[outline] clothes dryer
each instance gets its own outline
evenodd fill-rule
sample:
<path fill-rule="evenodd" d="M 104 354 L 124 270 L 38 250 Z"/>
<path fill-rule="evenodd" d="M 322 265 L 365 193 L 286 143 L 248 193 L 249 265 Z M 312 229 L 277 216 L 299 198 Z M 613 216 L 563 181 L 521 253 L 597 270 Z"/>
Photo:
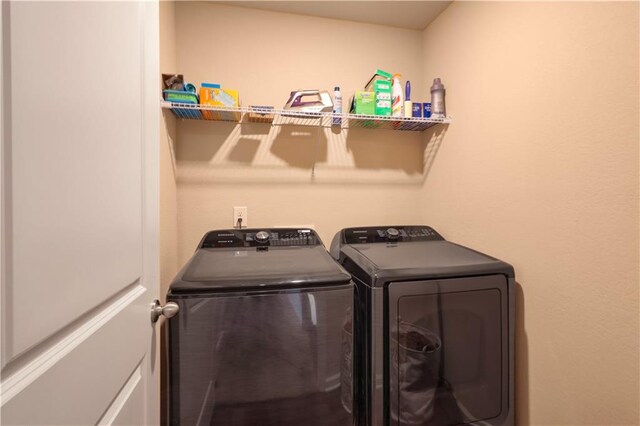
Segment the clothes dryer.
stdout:
<path fill-rule="evenodd" d="M 355 325 L 356 393 L 357 418 L 360 425 L 435 426 L 467 424 L 486 425 L 514 425 L 514 347 L 515 275 L 512 266 L 492 257 L 448 241 L 429 226 L 351 227 L 336 234 L 330 252 L 351 274 L 356 285 Z"/>

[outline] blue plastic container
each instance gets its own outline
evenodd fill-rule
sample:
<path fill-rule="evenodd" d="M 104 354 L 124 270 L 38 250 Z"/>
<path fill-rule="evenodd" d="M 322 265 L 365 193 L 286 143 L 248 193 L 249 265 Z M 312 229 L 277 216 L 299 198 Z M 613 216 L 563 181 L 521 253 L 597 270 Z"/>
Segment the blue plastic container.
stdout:
<path fill-rule="evenodd" d="M 200 110 L 195 108 L 182 108 L 175 106 L 181 104 L 198 106 L 199 102 L 198 96 L 194 93 L 186 91 L 172 90 L 166 89 L 168 90 L 163 90 L 163 98 L 167 101 L 172 103 L 172 111 L 178 118 L 200 119 L 202 118 Z"/>
<path fill-rule="evenodd" d="M 418 102 L 413 102 L 412 105 L 412 117 L 415 118 L 421 118 L 422 116 L 422 112 L 423 104 Z"/>
<path fill-rule="evenodd" d="M 426 118 L 430 118 L 431 116 L 431 103 L 424 103 L 423 106 L 423 117 Z"/>

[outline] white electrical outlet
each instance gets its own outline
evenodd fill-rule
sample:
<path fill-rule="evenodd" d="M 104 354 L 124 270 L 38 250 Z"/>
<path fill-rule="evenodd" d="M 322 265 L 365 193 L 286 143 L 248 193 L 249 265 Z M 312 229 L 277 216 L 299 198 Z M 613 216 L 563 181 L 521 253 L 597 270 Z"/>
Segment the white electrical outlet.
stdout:
<path fill-rule="evenodd" d="M 246 206 L 235 206 L 233 209 L 233 227 L 238 228 L 240 227 L 244 228 L 248 226 L 248 210 Z"/>

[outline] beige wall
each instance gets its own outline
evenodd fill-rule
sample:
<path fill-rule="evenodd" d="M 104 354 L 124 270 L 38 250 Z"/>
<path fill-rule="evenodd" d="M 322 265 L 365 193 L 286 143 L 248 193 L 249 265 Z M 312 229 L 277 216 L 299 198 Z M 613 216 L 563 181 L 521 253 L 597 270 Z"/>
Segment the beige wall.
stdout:
<path fill-rule="evenodd" d="M 639 134 L 638 3 L 454 3 L 424 31 L 424 80 L 442 77 L 447 89 L 448 113 L 454 117 L 427 176 L 423 193 L 423 219 L 452 240 L 480 249 L 514 264 L 519 284 L 517 352 L 517 411 L 519 424 L 638 424 L 638 246 L 638 146 Z"/>
<path fill-rule="evenodd" d="M 339 133 L 323 130 L 317 146 L 318 131 L 312 128 L 253 125 L 236 126 L 229 124 L 183 121 L 178 124 L 177 157 L 178 161 L 179 251 L 180 264 L 187 260 L 206 230 L 232 227 L 232 206 L 248 206 L 249 226 L 314 225 L 327 245 L 336 231 L 348 225 L 399 222 L 419 222 L 422 178 L 422 135 L 360 129 Z M 416 94 L 425 90 L 421 77 L 422 32 L 417 31 L 204 3 L 181 2 L 176 5 L 178 70 L 198 86 L 202 82 L 215 82 L 239 90 L 242 104 L 283 106 L 291 90 L 309 88 L 333 89 L 335 85 L 341 86 L 345 98 L 363 85 L 377 68 L 398 72 L 411 81 Z M 314 155 L 318 162 L 315 181 L 310 177 Z"/>
<path fill-rule="evenodd" d="M 175 163 L 174 147 L 176 130 L 176 120 L 169 111 L 163 110 L 160 125 L 160 237 L 160 276 L 161 286 L 160 293 L 162 298 L 166 294 L 168 287 L 178 268 L 177 249 L 178 245 L 177 198 L 177 189 L 174 163 Z M 177 71 L 176 61 L 175 2 L 161 1 L 159 5 L 160 25 L 160 68 L 162 73 L 172 73 Z"/>

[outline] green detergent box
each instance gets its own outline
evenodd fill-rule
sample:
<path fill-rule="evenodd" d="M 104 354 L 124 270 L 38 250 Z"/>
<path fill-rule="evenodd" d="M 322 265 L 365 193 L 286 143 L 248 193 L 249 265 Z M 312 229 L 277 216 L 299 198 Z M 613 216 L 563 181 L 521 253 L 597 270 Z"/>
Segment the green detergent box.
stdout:
<path fill-rule="evenodd" d="M 375 93 L 371 91 L 356 91 L 355 96 L 354 102 L 355 106 L 355 114 L 371 115 L 375 115 Z"/>
<path fill-rule="evenodd" d="M 392 112 L 392 75 L 389 73 L 379 69 L 377 69 L 373 76 L 365 86 L 365 90 L 374 92 L 375 99 L 374 114 L 382 116 L 391 116 Z"/>
<path fill-rule="evenodd" d="M 372 86 L 375 98 L 375 115 L 386 116 L 391 116 L 392 112 L 392 86 L 391 81 L 381 80 L 377 80 L 373 82 Z"/>

